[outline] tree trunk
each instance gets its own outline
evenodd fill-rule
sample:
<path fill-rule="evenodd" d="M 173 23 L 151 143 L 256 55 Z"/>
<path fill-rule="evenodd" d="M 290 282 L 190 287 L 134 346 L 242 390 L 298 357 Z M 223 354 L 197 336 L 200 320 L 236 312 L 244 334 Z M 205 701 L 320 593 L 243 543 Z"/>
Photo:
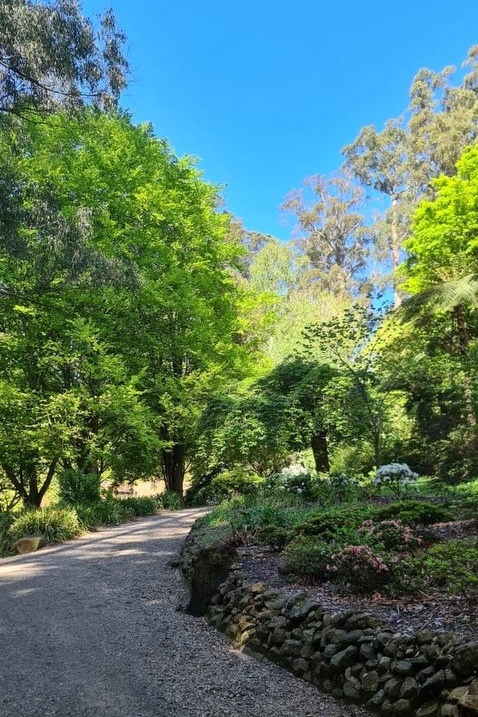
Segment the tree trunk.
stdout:
<path fill-rule="evenodd" d="M 328 450 L 327 436 L 325 432 L 311 436 L 311 447 L 312 449 L 317 473 L 328 473 L 330 469 Z"/>
<path fill-rule="evenodd" d="M 185 446 L 182 444 L 175 444 L 169 449 L 163 450 L 162 454 L 163 472 L 166 489 L 174 492 L 181 496 L 183 495 L 183 486 L 185 471 Z"/>

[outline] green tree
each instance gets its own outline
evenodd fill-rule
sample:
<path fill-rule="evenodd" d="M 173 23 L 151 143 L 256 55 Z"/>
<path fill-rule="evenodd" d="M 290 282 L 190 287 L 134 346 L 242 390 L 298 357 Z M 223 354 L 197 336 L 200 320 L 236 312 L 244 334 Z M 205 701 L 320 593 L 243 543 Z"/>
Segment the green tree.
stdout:
<path fill-rule="evenodd" d="M 467 422 L 472 426 L 476 425 L 475 390 L 474 370 L 470 360 L 470 339 L 475 338 L 472 310 L 476 306 L 478 298 L 478 244 L 477 240 L 478 220 L 478 149 L 472 146 L 457 163 L 458 174 L 450 178 L 444 175 L 433 181 L 437 196 L 432 200 L 425 200 L 420 203 L 415 214 L 412 234 L 405 245 L 411 255 L 403 269 L 406 278 L 402 286 L 413 296 L 404 304 L 403 317 L 412 319 L 431 311 L 449 314 L 455 329 L 455 347 L 460 358 L 464 379 L 464 392 Z"/>
<path fill-rule="evenodd" d="M 54 0 L 50 2 L 34 2 L 30 0 L 0 0 L 0 111 L 26 116 L 32 109 L 44 111 L 62 107 L 76 108 L 88 102 L 104 108 L 116 104 L 120 92 L 125 86 L 125 77 L 128 67 L 121 48 L 126 38 L 117 28 L 112 10 L 102 16 L 99 27 L 95 27 L 91 21 L 83 16 L 77 0 Z"/>
<path fill-rule="evenodd" d="M 63 313 L 88 317 L 107 355 L 115 354 L 120 357 L 128 378 L 121 383 L 131 399 L 136 394 L 155 417 L 161 446 L 159 459 L 168 488 L 181 492 L 187 459 L 193 447 L 194 427 L 201 405 L 229 371 L 241 371 L 245 352 L 233 339 L 238 329 L 238 292 L 233 270 L 237 270 L 241 248 L 226 238 L 229 217 L 217 212 L 217 188 L 204 182 L 188 158 L 178 161 L 164 141 L 155 139 L 149 126 L 135 127 L 125 115 L 109 116 L 88 110 L 74 120 L 59 116 L 30 128 L 30 138 L 14 161 L 21 206 L 15 240 L 7 244 L 0 260 L 0 282 L 5 298 L 25 297 L 29 302 L 64 301 Z M 61 222 L 82 234 L 76 255 L 67 233 L 57 235 L 53 262 L 45 268 L 37 258 L 43 256 L 50 236 L 35 213 L 26 229 L 22 212 L 29 207 L 31 193 L 54 198 Z M 14 266 L 17 254 L 22 258 L 13 274 L 8 268 Z M 138 410 L 130 413 L 139 425 Z"/>

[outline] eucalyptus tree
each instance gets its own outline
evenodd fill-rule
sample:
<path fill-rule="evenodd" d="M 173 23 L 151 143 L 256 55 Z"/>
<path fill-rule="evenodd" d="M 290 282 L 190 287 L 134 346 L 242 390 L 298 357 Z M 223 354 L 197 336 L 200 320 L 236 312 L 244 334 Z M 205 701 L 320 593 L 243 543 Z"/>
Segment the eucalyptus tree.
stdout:
<path fill-rule="evenodd" d="M 298 245 L 308 258 L 315 274 L 315 279 L 323 288 L 338 294 L 355 294 L 366 267 L 371 241 L 370 231 L 360 210 L 365 199 L 363 190 L 346 175 L 342 174 L 328 178 L 318 175 L 307 178 L 304 182 L 305 188 L 290 193 L 283 204 L 283 209 L 294 216 L 297 221 Z"/>
<path fill-rule="evenodd" d="M 113 13 L 109 11 L 101 17 L 98 26 L 83 15 L 78 0 L 53 0 L 49 2 L 36 2 L 32 0 L 0 0 L 0 111 L 26 116 L 33 110 L 47 111 L 61 107 L 77 108 L 84 104 L 92 104 L 104 108 L 116 105 L 121 90 L 125 87 L 128 65 L 122 49 L 126 37 L 118 30 Z"/>

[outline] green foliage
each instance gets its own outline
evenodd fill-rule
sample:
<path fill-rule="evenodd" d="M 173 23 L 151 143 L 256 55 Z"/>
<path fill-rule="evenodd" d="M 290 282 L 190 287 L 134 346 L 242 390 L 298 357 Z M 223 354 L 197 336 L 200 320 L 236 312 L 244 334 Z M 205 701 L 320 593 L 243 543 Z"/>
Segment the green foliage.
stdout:
<path fill-rule="evenodd" d="M 119 525 L 127 513 L 127 517 L 132 517 L 127 508 L 122 510 L 121 505 L 123 501 L 108 497 L 95 503 L 79 504 L 75 506 L 80 522 L 85 529 L 91 530 L 101 525 Z"/>
<path fill-rule="evenodd" d="M 410 594 L 421 592 L 425 589 L 439 588 L 446 591 L 450 595 L 463 597 L 475 605 L 478 594 L 478 542 L 476 538 L 452 540 L 434 545 L 426 550 L 405 558 L 396 564 L 394 585 L 401 594 Z"/>
<path fill-rule="evenodd" d="M 81 526 L 76 511 L 72 508 L 65 508 L 51 507 L 40 510 L 25 511 L 15 518 L 8 530 L 7 535 L 10 542 L 12 544 L 21 537 L 41 534 L 47 544 L 63 542 L 77 536 L 81 533 Z"/>
<path fill-rule="evenodd" d="M 447 521 L 453 519 L 449 509 L 442 505 L 430 503 L 423 501 L 407 500 L 405 501 L 395 501 L 383 507 L 377 508 L 374 515 L 376 521 L 399 519 L 406 525 L 430 525 L 434 523 Z"/>
<path fill-rule="evenodd" d="M 364 520 L 373 515 L 374 511 L 372 507 L 361 504 L 339 506 L 327 509 L 315 510 L 304 519 L 296 524 L 296 531 L 305 536 L 315 536 L 323 540 L 336 540 L 340 534 L 344 539 L 352 541 L 357 535 L 357 530 Z"/>
<path fill-rule="evenodd" d="M 389 578 L 390 568 L 386 557 L 368 545 L 348 545 L 341 548 L 331 556 L 328 571 L 335 583 L 343 590 L 361 594 L 370 594 L 383 588 Z"/>
<path fill-rule="evenodd" d="M 400 520 L 383 520 L 378 522 L 370 519 L 365 521 L 360 527 L 359 532 L 363 537 L 365 542 L 370 545 L 384 548 L 388 551 L 401 552 L 409 552 L 418 548 L 423 542 L 422 536 L 405 524 Z"/>
<path fill-rule="evenodd" d="M 184 506 L 184 501 L 181 496 L 174 491 L 170 491 L 166 490 L 155 498 L 159 506 L 160 507 L 166 510 L 181 510 Z"/>
<path fill-rule="evenodd" d="M 194 481 L 192 486 L 188 491 L 186 495 L 186 503 L 193 505 L 201 505 L 216 504 L 228 498 L 232 497 L 236 494 L 249 495 L 257 494 L 263 482 L 259 475 L 240 466 L 228 470 L 224 470 L 212 475 L 200 477 Z"/>
<path fill-rule="evenodd" d="M 328 568 L 334 549 L 334 544 L 320 540 L 315 537 L 305 536 L 300 536 L 289 542 L 284 551 L 281 560 L 279 571 L 285 575 L 292 574 L 305 577 L 314 581 L 322 581 L 328 578 Z"/>
<path fill-rule="evenodd" d="M 100 499 L 100 486 L 101 480 L 99 474 L 86 474 L 80 471 L 71 469 L 62 471 L 58 474 L 59 492 L 59 496 L 62 501 L 69 504 L 74 505 L 78 503 L 86 503 L 95 502 Z"/>
<path fill-rule="evenodd" d="M 423 568 L 422 572 L 425 576 L 426 584 L 444 587 L 451 595 L 462 595 L 475 602 L 478 595 L 478 539 L 468 539 L 454 540 L 433 546 L 424 554 L 422 562 Z"/>
<path fill-rule="evenodd" d="M 124 513 L 129 512 L 132 517 L 139 517 L 157 514 L 159 501 L 158 498 L 151 496 L 145 496 L 143 497 L 128 497 L 120 499 L 121 508 Z"/>

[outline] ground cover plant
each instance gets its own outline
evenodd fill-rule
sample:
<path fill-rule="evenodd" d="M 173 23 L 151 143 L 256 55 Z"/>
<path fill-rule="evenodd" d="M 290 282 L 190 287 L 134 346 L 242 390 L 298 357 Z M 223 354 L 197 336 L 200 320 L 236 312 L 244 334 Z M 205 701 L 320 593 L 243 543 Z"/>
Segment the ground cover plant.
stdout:
<path fill-rule="evenodd" d="M 221 526 L 223 539 L 234 540 L 236 545 L 270 550 L 270 555 L 279 554 L 275 561 L 280 575 L 289 582 L 327 587 L 343 598 L 355 596 L 374 598 L 379 594 L 393 600 L 422 598 L 427 594 L 441 594 L 444 599 L 459 599 L 471 606 L 478 596 L 478 521 L 473 520 L 476 514 L 475 484 L 470 482 L 468 491 L 464 488 L 450 495 L 446 492 L 437 497 L 436 491 L 416 490 L 414 498 L 402 499 L 403 491 L 399 489 L 376 491 L 365 490 L 343 501 L 329 492 L 325 501 L 310 501 L 308 492 L 293 496 L 283 491 L 259 492 L 254 495 L 240 496 L 222 503 L 201 520 L 203 528 Z"/>

